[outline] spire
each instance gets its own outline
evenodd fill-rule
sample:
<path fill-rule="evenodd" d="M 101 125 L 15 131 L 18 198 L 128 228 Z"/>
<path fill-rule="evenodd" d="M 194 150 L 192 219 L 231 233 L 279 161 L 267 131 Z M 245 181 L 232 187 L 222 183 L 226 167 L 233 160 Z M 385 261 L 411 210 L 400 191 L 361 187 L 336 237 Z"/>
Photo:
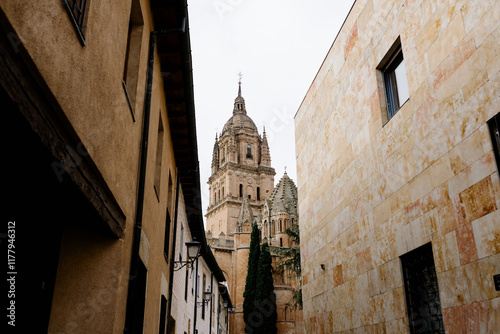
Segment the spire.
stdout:
<path fill-rule="evenodd" d="M 297 188 L 295 184 L 291 178 L 285 172 L 283 176 L 280 180 L 275 188 L 272 193 L 270 199 L 272 203 L 272 209 L 273 213 L 286 212 L 290 214 L 297 214 Z"/>
<path fill-rule="evenodd" d="M 271 166 L 271 160 L 269 146 L 267 140 L 266 132 L 264 126 L 263 135 L 263 136 L 261 144 L 261 153 L 260 164 L 266 166 Z"/>
<path fill-rule="evenodd" d="M 237 75 L 239 75 L 239 79 L 238 86 L 239 84 L 238 93 L 238 97 L 241 97 L 241 80 L 242 76 L 241 72 Z"/>
<path fill-rule="evenodd" d="M 218 170 L 219 166 L 219 149 L 217 133 L 216 133 L 214 146 L 213 150 L 212 163 L 211 168 L 212 166 L 212 174 L 216 172 Z"/>
<path fill-rule="evenodd" d="M 239 75 L 238 88 L 238 95 L 235 100 L 233 112 L 233 114 L 238 114 L 238 113 L 247 115 L 246 114 L 245 101 L 241 94 L 241 80 L 242 76 L 241 72 L 237 75 Z"/>

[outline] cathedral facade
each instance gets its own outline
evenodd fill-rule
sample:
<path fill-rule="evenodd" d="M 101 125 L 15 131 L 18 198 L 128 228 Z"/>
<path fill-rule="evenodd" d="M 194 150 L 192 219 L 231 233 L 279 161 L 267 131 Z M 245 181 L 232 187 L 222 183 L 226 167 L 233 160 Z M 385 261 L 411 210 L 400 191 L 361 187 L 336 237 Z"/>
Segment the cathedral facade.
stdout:
<path fill-rule="evenodd" d="M 234 333 L 244 333 L 243 306 L 243 295 L 245 288 L 251 231 L 253 224 L 257 224 L 261 232 L 261 242 L 268 242 L 271 248 L 292 246 L 293 242 L 285 232 L 286 228 L 298 223 L 297 200 L 297 188 L 286 172 L 274 188 L 275 171 L 271 164 L 270 152 L 265 130 L 261 137 L 253 120 L 247 115 L 245 101 L 241 94 L 241 82 L 233 109 L 233 114 L 225 124 L 221 133 L 216 135 L 211 168 L 212 172 L 208 181 L 210 194 L 210 200 L 206 215 L 207 221 L 207 239 L 217 260 L 227 279 L 230 293 L 235 309 L 230 318 L 230 327 Z M 290 305 L 291 297 L 298 287 L 297 280 L 281 270 L 276 270 L 276 263 L 280 261 L 279 257 L 273 255 L 274 281 L 278 318 L 278 333 L 298 333 L 303 312 Z"/>

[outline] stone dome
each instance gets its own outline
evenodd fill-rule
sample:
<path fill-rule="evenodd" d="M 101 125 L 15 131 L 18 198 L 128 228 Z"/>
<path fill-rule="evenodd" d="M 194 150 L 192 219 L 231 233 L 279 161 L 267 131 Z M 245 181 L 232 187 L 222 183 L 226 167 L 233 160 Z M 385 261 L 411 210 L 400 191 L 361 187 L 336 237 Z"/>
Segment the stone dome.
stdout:
<path fill-rule="evenodd" d="M 223 128 L 222 133 L 225 133 L 226 131 L 239 129 L 244 129 L 244 128 L 252 130 L 256 132 L 258 131 L 256 126 L 252 119 L 248 116 L 246 114 L 240 113 L 235 113 L 225 124 Z"/>
<path fill-rule="evenodd" d="M 234 104 L 233 115 L 225 124 L 222 131 L 223 135 L 227 131 L 234 130 L 249 129 L 258 133 L 258 129 L 252 119 L 248 116 L 246 112 L 245 101 L 241 94 L 241 82 L 239 82 L 238 95 L 235 100 Z"/>

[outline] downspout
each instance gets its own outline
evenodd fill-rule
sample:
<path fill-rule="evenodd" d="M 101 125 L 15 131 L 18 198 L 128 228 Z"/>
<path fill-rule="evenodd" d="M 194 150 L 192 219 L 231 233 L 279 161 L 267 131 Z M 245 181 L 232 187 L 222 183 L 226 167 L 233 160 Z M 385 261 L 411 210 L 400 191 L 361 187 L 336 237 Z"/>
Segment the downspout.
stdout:
<path fill-rule="evenodd" d="M 196 259 L 195 286 L 194 303 L 194 307 L 193 326 L 193 334 L 197 334 L 197 330 L 196 326 L 197 322 L 197 307 L 198 287 L 198 267 L 199 257 L 196 258 Z"/>
<path fill-rule="evenodd" d="M 150 35 L 147 76 L 147 82 L 145 100 L 144 110 L 143 129 L 141 143 L 141 152 L 139 172 L 139 179 L 137 199 L 136 216 L 134 228 L 130 269 L 128 291 L 127 297 L 126 316 L 124 332 L 128 334 L 130 327 L 134 324 L 130 322 L 133 320 L 134 305 L 133 301 L 136 291 L 136 280 L 138 272 L 138 265 L 140 260 L 139 253 L 142 228 L 142 224 L 144 205 L 144 196 L 146 169 L 147 160 L 148 142 L 150 124 L 151 104 L 153 76 L 154 63 L 156 44 L 156 37 L 153 31 Z"/>
<path fill-rule="evenodd" d="M 166 333 L 170 333 L 170 329 L 171 323 L 170 319 L 172 302 L 173 287 L 174 273 L 174 266 L 176 245 L 177 219 L 178 213 L 179 189 L 180 181 L 179 172 L 176 167 L 176 189 L 174 210 L 175 214 L 174 216 L 174 220 L 172 250 L 170 258 L 169 273 L 169 278 L 168 303 L 167 313 L 168 317 L 167 320 Z"/>

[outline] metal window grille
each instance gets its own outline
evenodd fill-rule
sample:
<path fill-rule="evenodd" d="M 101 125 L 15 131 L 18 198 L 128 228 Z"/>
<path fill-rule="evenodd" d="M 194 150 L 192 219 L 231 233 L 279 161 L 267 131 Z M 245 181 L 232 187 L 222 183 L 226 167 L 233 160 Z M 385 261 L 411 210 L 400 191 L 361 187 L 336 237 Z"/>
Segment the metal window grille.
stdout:
<path fill-rule="evenodd" d="M 87 5 L 88 0 L 63 0 L 63 2 L 71 19 L 72 23 L 76 30 L 78 36 L 82 44 L 85 45 L 85 39 L 83 31 L 84 27 Z"/>
<path fill-rule="evenodd" d="M 445 334 L 441 307 L 438 284 L 433 257 L 431 244 L 429 243 L 406 254 L 401 257 L 404 279 L 410 329 L 410 333 Z"/>

